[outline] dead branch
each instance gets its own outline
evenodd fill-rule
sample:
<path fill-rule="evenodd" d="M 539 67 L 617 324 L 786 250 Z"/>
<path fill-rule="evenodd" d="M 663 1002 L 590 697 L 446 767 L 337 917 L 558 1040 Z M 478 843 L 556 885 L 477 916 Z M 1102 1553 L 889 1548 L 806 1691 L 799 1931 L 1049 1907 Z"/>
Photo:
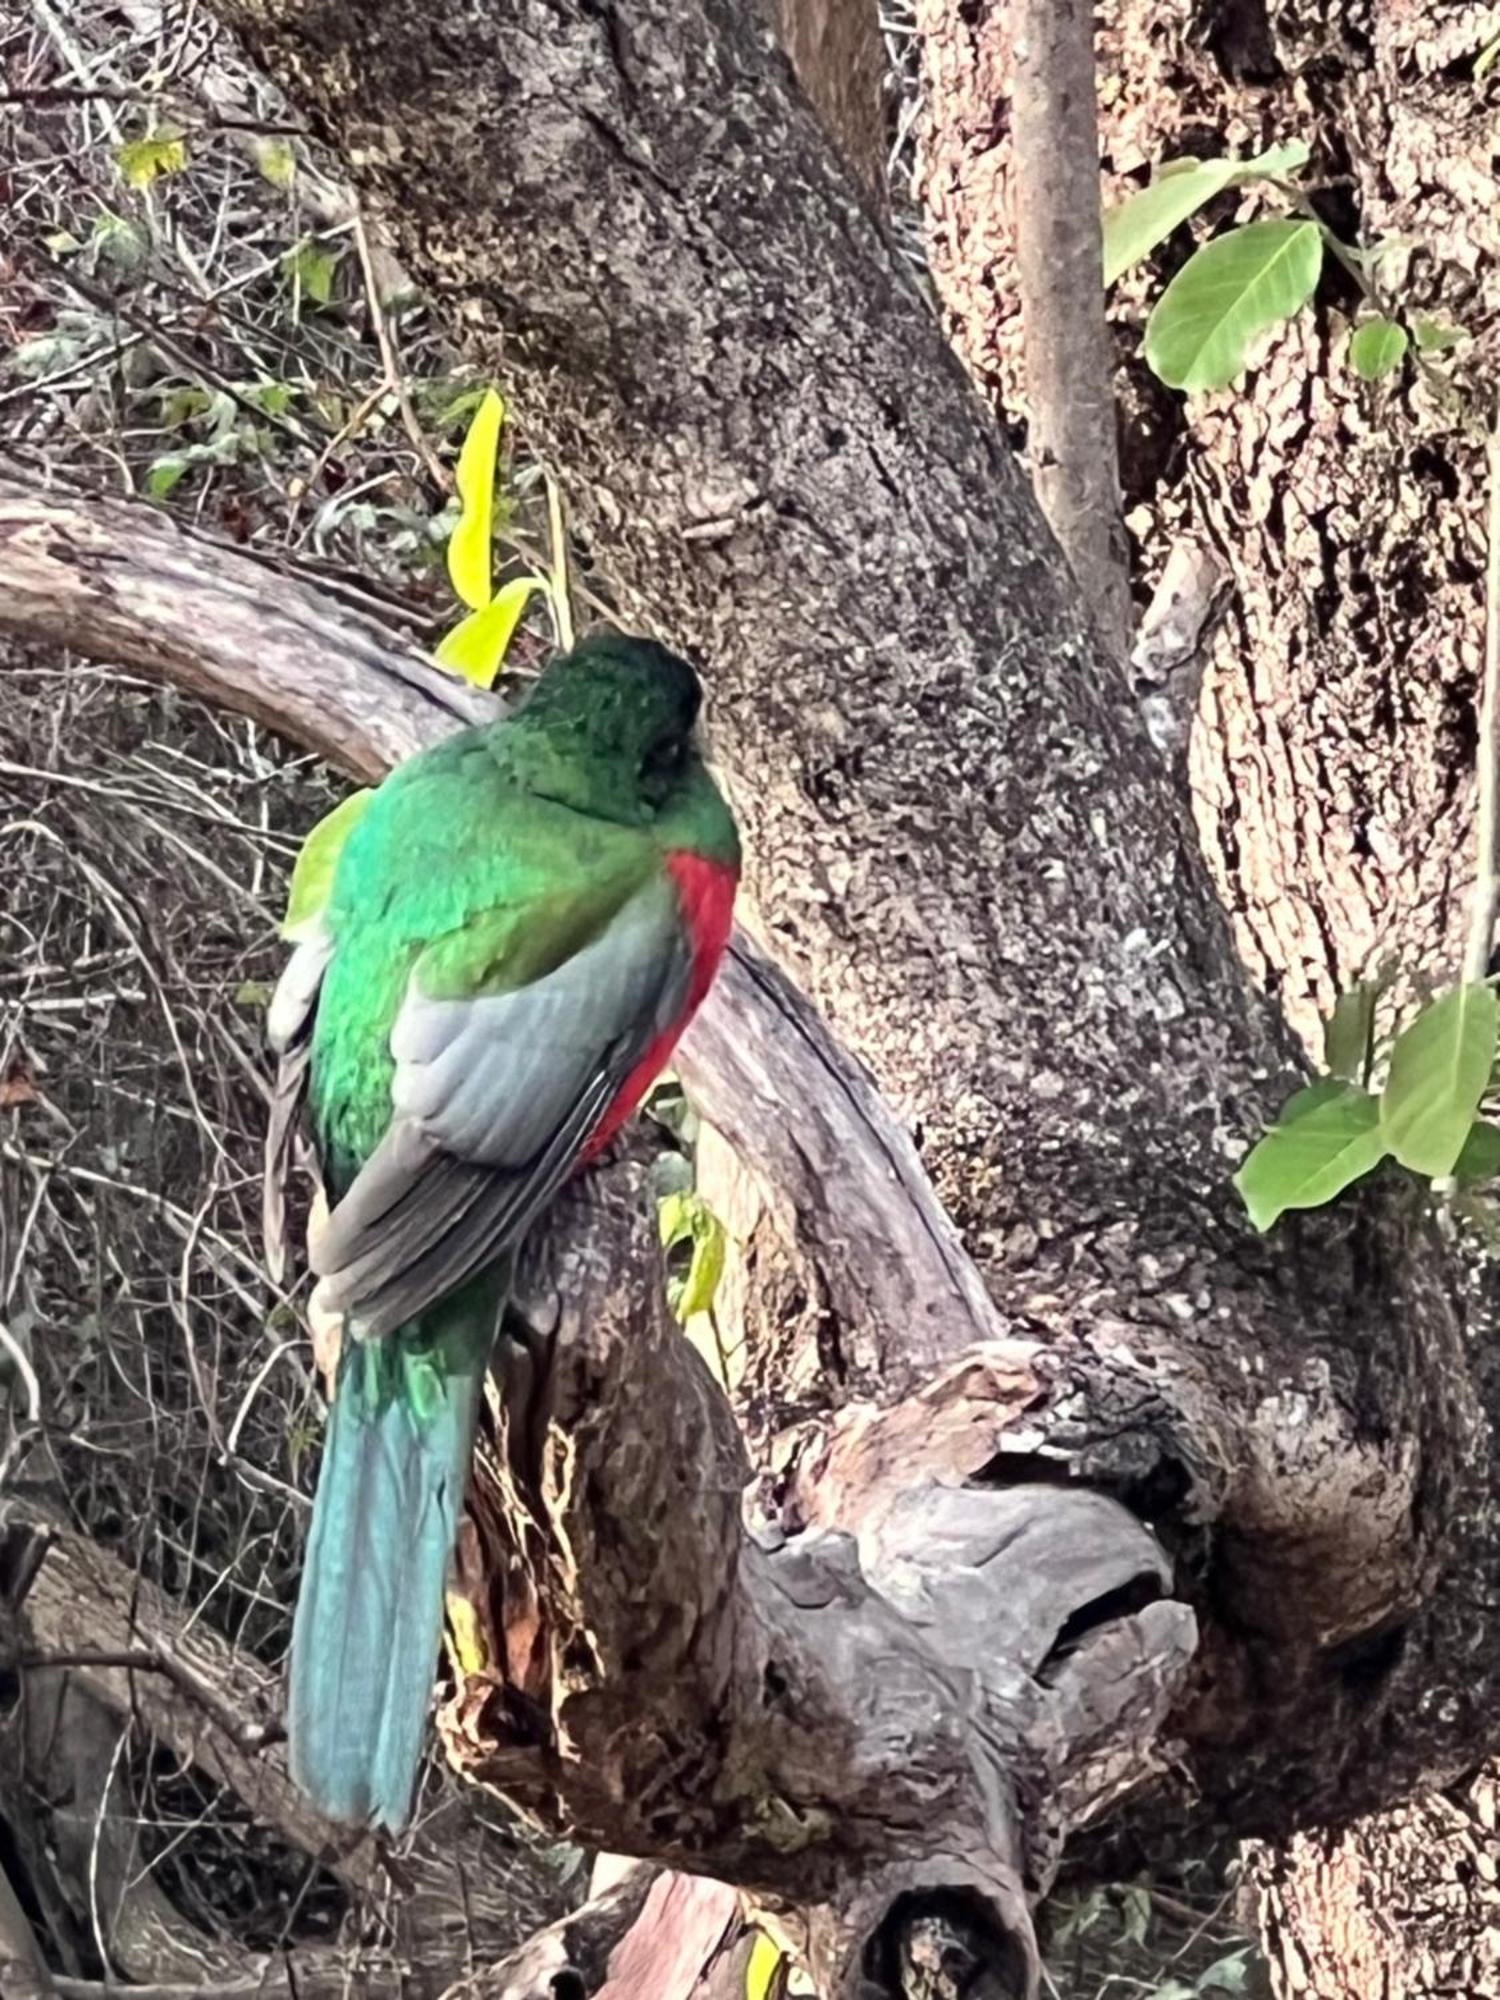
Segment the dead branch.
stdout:
<path fill-rule="evenodd" d="M 975 1484 L 974 1428 L 958 1426 L 905 1489 L 847 1481 L 826 1524 L 743 1528 L 744 1449 L 729 1407 L 666 1313 L 644 1171 L 624 1160 L 571 1191 L 530 1260 L 522 1296 L 536 1342 L 503 1376 L 499 1480 L 484 1461 L 460 1569 L 483 1642 L 484 1665 L 467 1676 L 441 1718 L 451 1758 L 547 1829 L 565 1827 L 612 1852 L 649 1854 L 739 1883 L 780 1909 L 830 1993 L 905 1993 L 900 1936 L 953 1896 L 982 1911 L 990 1958 L 1028 1992 L 1037 1966 L 1027 1910 L 1030 1887 L 1051 1873 L 1064 1820 L 1087 1817 L 1150 1765 L 1150 1745 L 1193 1652 L 1192 1614 L 1169 1601 L 1162 1553 L 1128 1512 L 1094 1493 Z"/>
<path fill-rule="evenodd" d="M 492 1957 L 548 1915 L 500 1844 L 442 1805 L 419 1826 L 408 1847 L 396 1855 L 319 1817 L 291 1783 L 278 1747 L 281 1698 L 278 1677 L 237 1650 L 95 1544 L 71 1532 L 48 1509 L 10 1494 L 0 1504 L 0 1586 L 5 1614 L 14 1619 L 21 1655 L 130 1661 L 142 1653 L 166 1671 L 142 1672 L 130 1665 L 96 1664 L 22 1671 L 23 1689 L 34 1680 L 38 1700 L 49 1686 L 54 1706 L 62 1689 L 75 1688 L 111 1713 L 133 1719 L 184 1762 L 192 1762 L 238 1794 L 259 1817 L 367 1897 L 379 1899 L 399 1885 L 398 1945 L 441 1986 L 477 1952 Z"/>
<path fill-rule="evenodd" d="M 510 1957 L 451 1988 L 442 2000 L 551 2000 L 563 1990 L 615 2000 L 713 2000 L 715 1964 L 725 1956 L 727 1943 L 740 1932 L 738 1895 L 721 1883 L 637 1864 L 575 1911 L 529 1941 Z M 725 2000 L 740 2000 L 745 1985 L 741 1969 L 737 1987 L 725 1987 Z"/>

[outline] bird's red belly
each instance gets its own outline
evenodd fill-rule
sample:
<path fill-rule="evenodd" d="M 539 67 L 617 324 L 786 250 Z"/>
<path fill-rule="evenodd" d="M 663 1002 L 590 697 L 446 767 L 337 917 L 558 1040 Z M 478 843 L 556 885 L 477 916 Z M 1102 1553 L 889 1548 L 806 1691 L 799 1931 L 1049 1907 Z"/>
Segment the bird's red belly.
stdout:
<path fill-rule="evenodd" d="M 693 946 L 693 958 L 686 1001 L 677 1019 L 657 1036 L 643 1054 L 580 1154 L 581 1163 L 594 1157 L 636 1109 L 667 1062 L 672 1051 L 708 991 L 729 938 L 739 870 L 684 850 L 667 857 L 667 866 L 678 891 L 681 914 Z"/>

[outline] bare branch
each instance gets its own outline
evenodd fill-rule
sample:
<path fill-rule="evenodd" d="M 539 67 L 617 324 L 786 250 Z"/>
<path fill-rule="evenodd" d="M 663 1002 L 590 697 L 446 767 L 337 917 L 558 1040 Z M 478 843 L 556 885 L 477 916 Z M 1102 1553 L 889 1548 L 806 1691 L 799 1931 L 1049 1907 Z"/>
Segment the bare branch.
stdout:
<path fill-rule="evenodd" d="M 69 1531 L 44 1510 L 11 1495 L 0 1506 L 0 1577 L 6 1609 L 17 1618 L 23 1655 L 72 1658 L 84 1664 L 36 1669 L 28 1678 L 72 1683 L 115 1714 L 134 1718 L 172 1752 L 227 1786 L 292 1844 L 320 1858 L 354 1889 L 377 1897 L 399 1882 L 402 1941 L 436 1975 L 468 1963 L 472 1952 L 494 1953 L 550 1912 L 514 1856 L 465 1821 L 455 1826 L 452 1805 L 430 1816 L 399 1855 L 320 1817 L 292 1784 L 278 1747 L 281 1695 L 277 1677 L 244 1655 L 96 1545 Z M 154 1671 L 96 1661 L 132 1661 L 144 1652 Z"/>
<path fill-rule="evenodd" d="M 1050 1875 L 1065 1820 L 1085 1818 L 1152 1767 L 1151 1742 L 1193 1653 L 1193 1616 L 1165 1599 L 1167 1571 L 1153 1540 L 1125 1510 L 1093 1493 L 977 1484 L 989 1440 L 975 1423 L 934 1426 L 941 1437 L 903 1485 L 888 1454 L 883 1481 L 842 1480 L 823 1522 L 743 1529 L 740 1497 L 748 1470 L 735 1420 L 703 1364 L 666 1315 L 644 1170 L 624 1160 L 570 1191 L 529 1260 L 521 1295 L 535 1344 L 509 1352 L 499 1399 L 501 1478 L 484 1459 L 460 1566 L 484 1653 L 440 1718 L 451 1757 L 547 1828 L 565 1827 L 612 1852 L 648 1854 L 741 1883 L 789 1914 L 830 1993 L 850 1994 L 906 1924 L 953 1896 L 983 1912 L 993 1962 L 1012 1965 L 1025 1992 L 1035 1971 L 1027 1886 Z M 883 1993 L 905 1993 L 895 1951 Z"/>
<path fill-rule="evenodd" d="M 1094 67 L 1094 9 L 1088 0 L 1018 0 L 1009 13 L 1016 60 L 1013 104 L 1015 229 L 1028 399 L 1028 454 L 1039 500 L 1108 646 L 1123 663 L 1134 623 L 1121 501 L 1111 341 L 1105 315 L 1101 256 L 1100 171 Z"/>

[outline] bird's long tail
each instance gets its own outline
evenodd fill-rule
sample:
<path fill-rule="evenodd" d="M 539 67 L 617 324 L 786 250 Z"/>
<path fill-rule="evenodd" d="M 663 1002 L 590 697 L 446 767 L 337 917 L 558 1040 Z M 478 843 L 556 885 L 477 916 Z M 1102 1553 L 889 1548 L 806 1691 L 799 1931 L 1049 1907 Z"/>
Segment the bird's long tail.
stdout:
<path fill-rule="evenodd" d="M 457 1533 L 488 1358 L 498 1314 L 495 1284 L 478 1283 L 398 1333 L 366 1344 L 347 1339 L 339 1367 L 292 1634 L 288 1715 L 291 1774 L 316 1805 L 332 1818 L 399 1829 L 410 1815 L 442 1633 L 447 1568 Z"/>

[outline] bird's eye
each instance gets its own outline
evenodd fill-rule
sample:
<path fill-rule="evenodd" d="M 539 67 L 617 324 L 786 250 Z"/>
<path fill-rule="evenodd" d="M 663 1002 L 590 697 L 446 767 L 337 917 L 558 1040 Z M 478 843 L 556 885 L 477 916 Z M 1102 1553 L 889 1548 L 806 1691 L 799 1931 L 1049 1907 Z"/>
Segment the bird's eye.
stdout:
<path fill-rule="evenodd" d="M 673 735 L 657 740 L 648 751 L 643 764 L 643 776 L 649 780 L 665 781 L 677 777 L 684 767 L 688 747 L 685 737 Z"/>

